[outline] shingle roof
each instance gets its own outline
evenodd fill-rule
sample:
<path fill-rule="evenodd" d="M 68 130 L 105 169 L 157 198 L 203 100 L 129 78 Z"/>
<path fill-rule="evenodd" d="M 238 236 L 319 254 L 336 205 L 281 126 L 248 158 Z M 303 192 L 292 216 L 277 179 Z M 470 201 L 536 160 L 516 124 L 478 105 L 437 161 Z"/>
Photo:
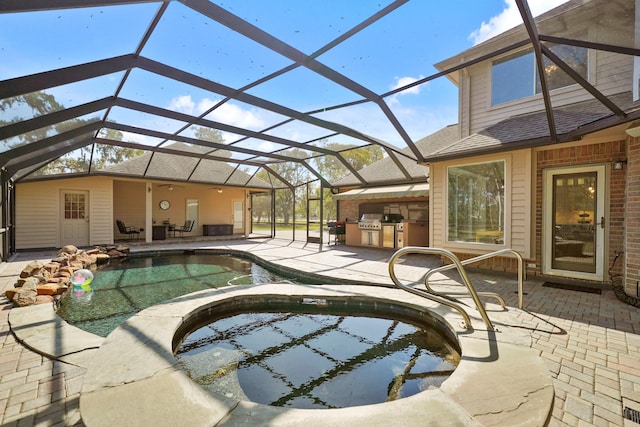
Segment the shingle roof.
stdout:
<path fill-rule="evenodd" d="M 137 176 L 147 168 L 146 177 L 159 179 L 208 183 L 209 182 L 217 182 L 235 185 L 243 185 L 258 188 L 270 188 L 270 185 L 225 162 L 207 159 L 199 159 L 195 157 L 176 156 L 169 154 L 148 152 L 139 156 L 105 168 L 100 171 L 110 174 Z M 203 147 L 191 146 L 181 143 L 174 143 L 166 148 L 201 154 L 208 150 Z"/>
<path fill-rule="evenodd" d="M 413 181 L 425 181 L 425 176 L 428 172 L 428 167 L 415 162 L 403 157 L 399 157 L 400 162 L 411 177 L 409 180 L 396 166 L 392 158 L 386 157 L 358 171 L 361 177 L 366 180 L 368 184 L 376 184 Z M 459 127 L 456 123 L 445 127 L 417 141 L 415 145 L 425 157 L 446 147 L 459 140 Z M 339 187 L 344 186 L 358 186 L 363 185 L 354 174 L 350 174 L 332 184 Z M 410 154 L 409 148 L 404 148 L 403 152 Z"/>
<path fill-rule="evenodd" d="M 492 152 L 502 151 L 533 146 L 552 144 L 546 115 L 545 111 L 541 111 L 512 117 L 499 122 L 479 132 L 424 156 L 426 160 L 430 162 Z M 586 126 L 614 116 L 612 112 L 596 100 L 589 100 L 554 109 L 553 113 L 559 142 L 565 142 L 578 139 L 584 133 L 579 131 Z M 624 111 L 631 111 L 640 108 L 640 103 L 632 101 L 631 93 L 623 93 L 609 97 L 613 102 L 619 105 L 624 105 Z"/>

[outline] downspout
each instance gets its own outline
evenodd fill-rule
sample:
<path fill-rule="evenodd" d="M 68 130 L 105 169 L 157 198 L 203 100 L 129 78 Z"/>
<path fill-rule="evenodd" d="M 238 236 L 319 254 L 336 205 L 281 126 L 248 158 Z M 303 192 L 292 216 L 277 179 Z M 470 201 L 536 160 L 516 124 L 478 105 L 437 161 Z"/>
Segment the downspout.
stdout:
<path fill-rule="evenodd" d="M 7 172 L 5 168 L 0 169 L 0 190 L 2 195 L 1 210 L 0 227 L 1 259 L 2 263 L 7 261 L 11 245 L 10 244 L 12 233 L 12 227 L 10 223 L 12 206 L 11 189 L 10 181 L 7 176 Z"/>
<path fill-rule="evenodd" d="M 633 74 L 632 81 L 633 101 L 638 101 L 640 98 L 640 57 L 634 55 L 633 60 Z M 637 23 L 640 23 L 640 0 L 635 0 L 635 23 L 636 23 L 634 31 L 634 48 L 640 48 L 640 25 Z"/>

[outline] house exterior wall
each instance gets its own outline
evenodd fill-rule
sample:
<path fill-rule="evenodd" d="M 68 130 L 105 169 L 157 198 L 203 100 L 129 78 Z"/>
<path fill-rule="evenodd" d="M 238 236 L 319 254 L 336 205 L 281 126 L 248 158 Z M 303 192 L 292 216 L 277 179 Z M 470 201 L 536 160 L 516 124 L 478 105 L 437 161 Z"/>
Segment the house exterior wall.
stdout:
<path fill-rule="evenodd" d="M 129 236 L 120 234 L 115 223 L 116 219 L 120 219 L 128 226 L 145 228 L 146 220 L 146 198 L 148 185 L 152 187 L 151 217 L 159 224 L 166 220 L 179 225 L 184 224 L 186 213 L 186 199 L 199 199 L 199 226 L 187 235 L 200 237 L 203 233 L 203 224 L 233 224 L 233 200 L 247 201 L 245 189 L 224 188 L 223 192 L 219 193 L 207 185 L 184 185 L 172 191 L 158 189 L 157 184 L 151 184 L 138 180 L 124 180 L 111 177 L 83 177 L 75 178 L 21 183 L 16 184 L 16 250 L 61 247 L 61 191 L 87 191 L 89 195 L 89 245 L 113 244 L 115 240 L 128 238 Z M 165 211 L 159 208 L 160 201 L 165 199 L 171 201 L 171 208 Z M 151 231 L 145 229 L 139 238 L 144 239 L 146 233 Z M 246 202 L 243 210 L 247 212 Z M 245 230 L 248 225 L 245 218 Z"/>
<path fill-rule="evenodd" d="M 76 178 L 47 181 L 20 183 L 16 185 L 16 250 L 39 248 L 56 248 L 61 246 L 60 226 L 61 222 L 61 191 L 65 190 L 84 191 L 89 191 L 89 245 L 113 243 L 112 222 L 112 179 L 104 177 L 93 177 L 89 178 Z"/>
<path fill-rule="evenodd" d="M 428 198 L 424 197 L 407 197 L 405 198 L 393 198 L 387 199 L 383 198 L 379 199 L 362 199 L 340 200 L 339 203 L 339 217 L 337 219 L 342 221 L 348 219 L 348 222 L 357 222 L 360 217 L 360 205 L 368 203 L 384 203 L 390 205 L 402 205 L 401 211 L 406 220 L 412 219 L 409 214 L 406 210 L 404 205 L 416 205 L 424 206 L 428 205 Z M 424 211 L 424 218 L 426 218 L 428 214 L 428 210 L 425 206 Z M 419 209 L 422 211 L 422 207 Z"/>
<path fill-rule="evenodd" d="M 113 232 L 117 239 L 122 239 L 128 237 L 119 233 L 114 219 L 121 219 L 128 226 L 144 227 L 146 217 L 146 210 L 145 197 L 148 185 L 152 187 L 151 218 L 157 226 L 166 221 L 176 225 L 183 225 L 186 220 L 186 203 L 188 199 L 198 200 L 198 222 L 191 232 L 184 236 L 203 236 L 203 224 L 233 224 L 233 201 L 238 200 L 244 200 L 244 212 L 247 212 L 245 189 L 225 187 L 221 193 L 209 185 L 177 184 L 172 191 L 165 187 L 161 187 L 156 183 L 149 184 L 141 181 L 131 180 L 114 180 L 113 211 L 114 211 Z M 159 205 L 162 200 L 170 201 L 170 208 L 166 210 L 161 209 Z M 245 231 L 248 227 L 247 218 L 245 214 Z M 141 238 L 145 237 L 147 230 L 141 233 Z"/>
<path fill-rule="evenodd" d="M 629 166 L 622 170 L 613 170 L 610 166 L 613 162 L 627 158 L 626 143 L 623 134 L 596 136 L 580 142 L 532 150 L 522 150 L 491 156 L 474 157 L 432 164 L 431 217 L 431 246 L 452 250 L 461 259 L 467 259 L 479 254 L 501 249 L 501 245 L 488 245 L 469 243 L 454 243 L 446 242 L 447 217 L 446 170 L 448 166 L 511 158 L 510 164 L 509 193 L 505 195 L 505 204 L 510 207 L 506 217 L 510 219 L 505 246 L 516 250 L 526 259 L 528 275 L 541 275 L 543 254 L 543 171 L 548 168 L 607 164 L 607 201 L 605 247 L 606 271 L 612 275 L 607 280 L 620 276 L 624 271 L 625 261 L 615 259 L 617 255 L 626 251 L 627 287 L 635 289 L 636 282 L 640 279 L 640 246 L 632 243 L 640 240 L 640 192 L 637 179 L 627 182 L 627 176 L 640 175 L 640 144 L 636 140 L 637 162 L 632 162 L 633 154 L 629 153 Z M 496 258 L 477 263 L 476 267 L 499 271 L 517 271 L 517 262 L 513 259 Z M 633 198 L 634 190 L 637 197 Z M 637 252 L 633 251 L 638 246 Z"/>
<path fill-rule="evenodd" d="M 493 106 L 491 104 L 491 62 L 484 62 L 469 68 L 470 87 L 460 91 L 460 113 L 462 128 L 462 136 L 477 133 L 483 129 L 498 122 L 514 116 L 544 110 L 543 94 L 539 94 Z M 612 95 L 629 91 L 633 73 L 633 58 L 628 55 L 623 55 L 606 52 L 592 52 L 589 61 L 590 66 L 589 79 L 604 95 Z M 557 107 L 573 103 L 593 99 L 590 94 L 578 85 L 574 85 L 552 90 L 553 105 Z"/>
<path fill-rule="evenodd" d="M 628 0 L 611 7 L 605 2 L 588 1 L 568 3 L 550 12 L 540 24 L 540 34 L 599 43 L 630 47 L 637 38 L 635 31 L 634 1 Z M 448 75 L 459 88 L 459 120 L 461 137 L 466 137 L 500 121 L 517 115 L 544 110 L 544 103 L 541 93 L 517 100 L 493 106 L 491 104 L 491 67 L 493 62 L 501 57 L 496 57 Z M 603 51 L 590 50 L 588 54 L 588 81 L 605 95 L 612 95 L 631 91 L 633 76 L 633 56 Z M 434 65 L 441 71 L 455 67 L 463 62 L 477 59 L 482 56 L 526 39 L 527 35 L 525 28 L 521 26 L 505 32 L 483 43 Z M 578 84 L 552 90 L 553 103 L 555 107 L 591 99 L 591 95 Z M 502 55 L 503 58 L 519 51 L 513 50 Z M 520 49 L 525 51 L 530 45 Z"/>
<path fill-rule="evenodd" d="M 536 168 L 535 207 L 535 232 L 536 252 L 535 257 L 537 268 L 533 271 L 536 275 L 541 273 L 540 269 L 542 257 L 542 215 L 543 197 L 542 190 L 543 170 L 547 168 L 605 164 L 609 168 L 606 179 L 608 192 L 606 204 L 608 208 L 605 235 L 605 256 L 606 264 L 605 273 L 612 265 L 617 253 L 625 252 L 625 194 L 626 170 L 616 171 L 609 167 L 613 162 L 626 158 L 626 143 L 623 134 L 611 140 L 602 142 L 585 140 L 580 144 L 565 144 L 559 147 L 538 150 L 535 154 Z M 612 276 L 619 275 L 623 272 L 623 263 L 619 260 L 610 272 Z M 606 281 L 611 277 L 605 277 Z"/>
<path fill-rule="evenodd" d="M 627 156 L 628 161 L 626 171 L 627 178 L 626 185 L 626 207 L 625 214 L 626 226 L 624 254 L 624 276 L 623 285 L 626 293 L 637 298 L 640 291 L 640 138 L 635 138 L 629 137 Z"/>
<path fill-rule="evenodd" d="M 431 167 L 430 214 L 430 246 L 451 250 L 462 259 L 505 248 L 510 248 L 518 251 L 526 259 L 532 257 L 534 248 L 531 243 L 530 235 L 532 228 L 531 214 L 532 206 L 532 173 L 531 150 L 525 149 L 508 153 L 504 153 L 487 156 L 468 157 L 462 160 L 432 163 Z M 448 166 L 489 162 L 503 159 L 506 163 L 505 190 L 505 241 L 503 245 L 497 244 L 451 242 L 447 241 L 448 214 L 447 191 L 447 170 Z M 508 269 L 511 262 L 506 261 L 504 269 Z"/>

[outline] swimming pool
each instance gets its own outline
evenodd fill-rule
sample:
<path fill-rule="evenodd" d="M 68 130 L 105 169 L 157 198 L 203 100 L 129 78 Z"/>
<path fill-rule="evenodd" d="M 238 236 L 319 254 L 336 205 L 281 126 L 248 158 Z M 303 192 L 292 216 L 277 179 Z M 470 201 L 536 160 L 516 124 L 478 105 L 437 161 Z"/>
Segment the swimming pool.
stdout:
<path fill-rule="evenodd" d="M 128 318 L 146 308 L 167 300 L 205 289 L 214 289 L 231 285 L 242 285 L 266 283 L 275 283 L 294 280 L 300 284 L 306 281 L 275 273 L 247 259 L 237 256 L 201 253 L 180 253 L 136 255 L 113 261 L 97 270 L 91 283 L 91 292 L 87 293 L 70 290 L 61 299 L 58 309 L 58 315 L 71 324 L 88 332 L 105 337 Z"/>

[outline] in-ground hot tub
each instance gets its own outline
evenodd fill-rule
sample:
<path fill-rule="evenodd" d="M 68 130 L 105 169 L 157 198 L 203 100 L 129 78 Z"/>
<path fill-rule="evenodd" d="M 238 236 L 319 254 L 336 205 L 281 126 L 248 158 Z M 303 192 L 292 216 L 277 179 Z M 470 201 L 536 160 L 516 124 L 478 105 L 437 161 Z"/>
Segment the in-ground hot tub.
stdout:
<path fill-rule="evenodd" d="M 314 286 L 280 284 L 228 288 L 194 293 L 147 309 L 130 319 L 108 336 L 88 368 L 80 398 L 80 408 L 83 420 L 87 426 L 100 425 L 240 425 L 316 426 L 333 425 L 366 426 L 399 424 L 406 425 L 451 424 L 544 425 L 551 409 L 553 389 L 547 369 L 522 334 L 512 335 L 506 326 L 498 334 L 484 330 L 467 331 L 457 326 L 461 320 L 458 313 L 405 292 L 387 288 L 364 286 Z M 454 336 L 461 350 L 461 361 L 451 376 L 438 388 L 427 389 L 411 396 L 389 402 L 336 409 L 294 409 L 261 404 L 205 390 L 189 378 L 179 367 L 173 348 L 183 337 L 190 324 L 203 314 L 240 301 L 300 300 L 304 299 L 356 301 L 390 304 L 396 310 L 420 312 Z M 483 325 L 476 317 L 474 323 Z"/>
<path fill-rule="evenodd" d="M 174 349 L 181 368 L 195 381 L 209 391 L 231 397 L 269 405 L 303 409 L 320 408 L 339 408 L 385 402 L 402 398 L 439 386 L 454 370 L 460 359 L 456 336 L 426 311 L 366 297 L 350 297 L 304 298 L 271 294 L 268 298 L 236 297 L 199 312 L 195 317 L 184 323 L 175 335 Z"/>

